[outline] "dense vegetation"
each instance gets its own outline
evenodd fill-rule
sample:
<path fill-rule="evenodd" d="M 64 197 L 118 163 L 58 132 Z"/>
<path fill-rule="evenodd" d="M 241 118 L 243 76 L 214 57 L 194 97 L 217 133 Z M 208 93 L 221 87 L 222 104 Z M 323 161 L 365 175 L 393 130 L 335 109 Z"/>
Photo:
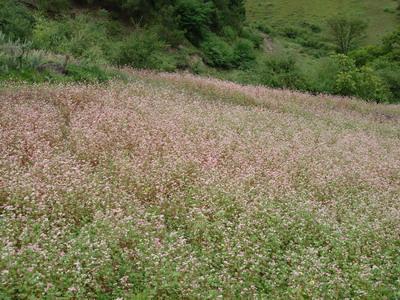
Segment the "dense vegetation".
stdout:
<path fill-rule="evenodd" d="M 101 82 L 113 77 L 123 75 L 111 70 L 111 66 L 130 66 L 142 69 L 155 69 L 165 71 L 189 70 L 194 73 L 214 76 L 243 83 L 260 84 L 273 87 L 294 89 L 316 93 L 327 93 L 360 97 L 366 100 L 380 102 L 397 102 L 400 94 L 399 29 L 383 37 L 381 33 L 375 34 L 381 43 L 368 45 L 363 38 L 367 34 L 369 42 L 373 34 L 368 23 L 356 16 L 335 14 L 326 22 L 291 21 L 284 25 L 278 22 L 269 22 L 251 15 L 246 18 L 244 1 L 215 0 L 211 1 L 195 0 L 145 1 L 111 0 L 104 1 L 86 0 L 59 0 L 55 1 L 39 0 L 0 0 L 0 79 L 6 80 L 43 81 L 76 81 Z M 383 13 L 394 15 L 392 8 L 382 7 Z M 251 13 L 254 9 L 250 4 L 257 0 L 249 0 L 246 4 Z"/>
<path fill-rule="evenodd" d="M 400 105 L 387 103 L 400 100 L 400 29 L 396 31 L 398 1 L 274 0 L 247 0 L 247 17 L 243 2 L 232 0 L 70 0 L 0 0 L 0 299 L 379 299 L 400 299 Z M 272 9 L 270 19 L 253 14 L 254 3 L 288 8 L 287 22 L 279 23 L 279 9 Z M 370 20 L 359 14 L 347 15 L 336 9 L 339 2 L 357 11 L 361 2 L 377 15 Z M 288 9 L 299 5 L 311 10 L 303 21 Z M 324 18 L 311 18 L 313 10 L 325 2 Z M 375 21 L 385 15 L 390 17 L 377 27 Z"/>
<path fill-rule="evenodd" d="M 134 71 L 130 74 L 135 80 L 127 83 L 116 81 L 106 85 L 61 84 L 57 85 L 41 84 L 34 85 L 12 84 L 0 92 L 0 299 L 295 299 L 398 299 L 400 295 L 400 106 L 368 103 L 354 99 L 280 91 L 184 74 L 158 74 Z"/>

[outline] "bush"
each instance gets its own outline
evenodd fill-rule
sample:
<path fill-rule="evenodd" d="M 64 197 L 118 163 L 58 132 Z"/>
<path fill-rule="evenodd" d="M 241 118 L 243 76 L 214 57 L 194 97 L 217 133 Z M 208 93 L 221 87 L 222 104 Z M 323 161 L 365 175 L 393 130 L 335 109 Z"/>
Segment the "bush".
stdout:
<path fill-rule="evenodd" d="M 0 72 L 6 73 L 10 70 L 21 69 L 27 66 L 28 62 L 29 64 L 28 56 L 31 45 L 32 44 L 26 41 L 22 42 L 18 40 L 17 41 L 13 41 L 4 34 L 0 32 Z"/>
<path fill-rule="evenodd" d="M 173 47 L 177 48 L 181 45 L 185 43 L 186 39 L 185 38 L 185 31 L 181 30 L 179 25 L 180 23 L 180 17 L 175 14 L 175 8 L 172 6 L 167 6 L 160 12 L 160 16 L 158 22 L 160 25 L 156 28 L 161 38 L 168 44 Z"/>
<path fill-rule="evenodd" d="M 36 48 L 50 50 L 57 53 L 70 54 L 88 63 L 104 64 L 111 61 L 114 44 L 112 39 L 110 39 L 105 22 L 96 21 L 86 16 L 79 16 L 74 19 L 51 20 L 43 18 L 38 18 L 33 34 L 33 43 Z"/>
<path fill-rule="evenodd" d="M 355 62 L 356 66 L 360 67 L 365 65 L 373 61 L 381 55 L 382 55 L 382 51 L 379 47 L 375 46 L 367 46 L 369 47 L 364 47 L 353 51 L 349 53 L 349 57 L 352 58 Z"/>
<path fill-rule="evenodd" d="M 72 29 L 66 21 L 61 20 L 61 21 L 50 20 L 43 18 L 38 18 L 35 27 L 33 31 L 33 46 L 36 48 L 49 50 L 55 52 L 61 53 L 65 51 L 65 45 L 68 41 L 68 39 L 72 32 Z"/>
<path fill-rule="evenodd" d="M 73 81 L 91 83 L 100 83 L 108 81 L 110 79 L 108 74 L 102 69 L 98 66 L 92 65 L 87 65 L 69 64 L 67 67 L 67 76 L 71 78 Z"/>
<path fill-rule="evenodd" d="M 255 57 L 254 45 L 251 41 L 244 39 L 240 39 L 235 43 L 234 48 L 234 59 L 233 63 L 237 66 L 242 66 L 242 67 L 247 65 L 251 62 L 255 60 L 256 56 Z"/>
<path fill-rule="evenodd" d="M 390 102 L 400 102 L 400 63 L 394 63 L 386 59 L 377 59 L 372 65 L 373 68 L 377 70 L 377 73 L 387 85 L 391 93 Z"/>
<path fill-rule="evenodd" d="M 254 47 L 258 49 L 259 48 L 261 47 L 263 40 L 263 39 L 259 33 L 255 28 L 251 27 L 245 27 L 241 30 L 240 35 L 241 37 L 245 39 L 249 40 L 253 43 Z"/>
<path fill-rule="evenodd" d="M 219 37 L 214 35 L 210 35 L 206 40 L 206 41 L 201 44 L 201 47 L 205 56 L 205 62 L 209 65 L 213 67 L 222 68 L 231 68 L 234 64 L 234 60 L 235 56 L 234 51 L 231 46 Z"/>
<path fill-rule="evenodd" d="M 166 46 L 155 32 L 143 29 L 138 29 L 131 34 L 128 38 L 119 45 L 119 52 L 115 62 L 120 65 L 128 65 L 137 68 L 142 69 L 146 68 L 151 69 L 157 69 L 171 71 L 175 68 L 175 63 L 172 57 L 166 54 L 165 53 Z"/>
<path fill-rule="evenodd" d="M 339 71 L 339 67 L 337 63 L 333 58 L 329 57 L 325 57 L 317 60 L 316 64 L 306 67 L 305 73 L 307 78 L 306 79 L 309 91 L 316 93 L 334 93 L 334 87 L 337 75 Z"/>
<path fill-rule="evenodd" d="M 385 102 L 390 99 L 390 93 L 387 87 L 382 80 L 372 68 L 366 67 L 356 68 L 354 60 L 344 55 L 336 55 L 335 58 L 339 67 L 339 71 L 336 77 L 334 91 L 338 94 L 348 96 L 357 96 L 368 101 Z"/>
<path fill-rule="evenodd" d="M 270 35 L 272 35 L 274 33 L 272 28 L 268 25 L 264 23 L 256 23 L 256 29 L 263 33 Z"/>
<path fill-rule="evenodd" d="M 36 3 L 38 8 L 47 12 L 58 14 L 64 11 L 70 7 L 70 1 L 68 0 L 37 0 Z"/>
<path fill-rule="evenodd" d="M 185 31 L 185 35 L 192 43 L 197 44 L 205 37 L 205 33 L 209 31 L 209 27 L 211 23 L 212 14 L 215 9 L 212 2 L 206 2 L 198 0 L 178 0 L 176 8 L 176 14 L 178 17 L 180 28 Z"/>
<path fill-rule="evenodd" d="M 279 88 L 284 88 L 304 90 L 305 88 L 305 80 L 298 67 L 294 58 L 290 56 L 286 55 L 280 56 L 272 56 L 265 59 L 259 64 L 260 66 L 257 71 L 259 77 L 260 83 L 269 86 Z"/>
<path fill-rule="evenodd" d="M 400 61 L 400 29 L 398 29 L 383 39 L 383 48 L 382 46 L 383 51 L 387 57 L 391 60 L 396 61 Z"/>
<path fill-rule="evenodd" d="M 4 33 L 7 37 L 13 40 L 25 40 L 31 38 L 32 30 L 35 20 L 29 12 L 27 8 L 20 4 L 16 1 L 8 0 L 0 0 L 0 31 Z"/>
<path fill-rule="evenodd" d="M 286 37 L 290 39 L 295 39 L 299 36 L 301 35 L 300 30 L 298 28 L 291 26 L 287 26 L 282 29 L 282 34 Z"/>
<path fill-rule="evenodd" d="M 224 26 L 221 31 L 223 38 L 224 36 L 227 40 L 234 41 L 237 36 L 237 32 L 230 26 Z"/>

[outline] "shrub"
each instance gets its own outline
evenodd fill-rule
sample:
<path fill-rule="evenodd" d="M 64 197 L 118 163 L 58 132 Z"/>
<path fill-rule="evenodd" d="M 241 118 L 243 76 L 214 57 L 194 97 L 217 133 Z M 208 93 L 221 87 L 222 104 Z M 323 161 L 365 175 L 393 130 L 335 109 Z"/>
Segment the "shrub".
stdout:
<path fill-rule="evenodd" d="M 185 31 L 185 34 L 188 39 L 195 44 L 198 44 L 204 37 L 206 32 L 209 31 L 209 27 L 211 24 L 211 20 L 212 14 L 215 9 L 212 2 L 206 2 L 198 0 L 178 0 L 176 7 L 176 14 L 178 17 L 180 28 Z"/>
<path fill-rule="evenodd" d="M 286 55 L 280 56 L 274 56 L 268 57 L 261 62 L 258 71 L 260 83 L 273 87 L 282 88 L 298 89 L 301 90 L 305 89 L 305 82 L 304 77 L 301 73 L 296 63 L 296 60 L 292 56 Z"/>
<path fill-rule="evenodd" d="M 26 66 L 29 60 L 27 58 L 32 43 L 26 42 L 27 41 L 22 42 L 18 40 L 17 41 L 13 41 L 4 34 L 5 33 L 0 32 L 0 71 L 4 72 L 8 72 L 10 70 L 17 69 L 21 69 Z"/>
<path fill-rule="evenodd" d="M 337 63 L 333 58 L 329 57 L 325 57 L 316 61 L 316 63 L 310 66 L 306 67 L 305 73 L 307 78 L 306 79 L 308 86 L 310 92 L 317 93 L 334 93 L 334 87 L 337 75 L 339 71 L 339 67 Z"/>
<path fill-rule="evenodd" d="M 72 28 L 70 26 L 67 22 L 63 20 L 57 21 L 53 20 L 49 20 L 45 18 L 38 18 L 35 26 L 33 32 L 33 47 L 37 48 L 49 50 L 55 52 L 65 52 L 65 45 L 68 41 L 68 39 L 72 32 Z"/>
<path fill-rule="evenodd" d="M 338 94 L 348 96 L 356 96 L 369 101 L 384 102 L 390 99 L 390 93 L 387 87 L 382 80 L 372 68 L 366 67 L 357 68 L 354 61 L 346 55 L 336 55 L 335 58 L 339 67 L 339 71 L 336 77 L 334 91 Z"/>
<path fill-rule="evenodd" d="M 400 63 L 394 63 L 386 59 L 377 59 L 372 65 L 373 68 L 377 70 L 377 73 L 387 85 L 389 89 L 391 94 L 390 101 L 393 102 L 400 102 Z"/>
<path fill-rule="evenodd" d="M 8 37 L 14 40 L 20 39 L 21 40 L 29 39 L 32 33 L 32 29 L 35 21 L 31 14 L 29 12 L 27 8 L 20 4 L 16 1 L 8 0 L 0 0 L 0 31 L 4 33 Z"/>
<path fill-rule="evenodd" d="M 381 78 L 377 75 L 376 71 L 369 67 L 361 67 L 356 74 L 356 78 L 357 90 L 356 95 L 363 99 L 370 101 L 383 102 L 387 102 L 390 98 L 389 90 L 387 86 Z"/>
<path fill-rule="evenodd" d="M 180 16 L 175 15 L 175 8 L 172 6 L 168 6 L 161 10 L 160 15 L 158 22 L 160 25 L 156 28 L 160 36 L 165 42 L 171 46 L 176 48 L 181 45 L 185 43 L 185 31 L 181 30 L 179 25 L 180 23 Z"/>
<path fill-rule="evenodd" d="M 244 66 L 251 62 L 255 60 L 256 56 L 255 57 L 254 45 L 252 42 L 246 39 L 240 39 L 235 43 L 234 48 L 234 59 L 233 63 L 238 66 Z"/>
<path fill-rule="evenodd" d="M 234 51 L 231 46 L 219 37 L 214 35 L 210 35 L 206 40 L 206 41 L 201 44 L 201 47 L 205 56 L 205 62 L 209 65 L 213 67 L 224 68 L 231 68 L 234 64 L 234 57 L 235 59 Z"/>
<path fill-rule="evenodd" d="M 273 29 L 268 25 L 264 23 L 256 23 L 256 29 L 262 32 L 263 33 L 270 35 L 273 34 Z"/>
<path fill-rule="evenodd" d="M 69 64 L 67 67 L 67 74 L 73 81 L 91 83 L 99 83 L 104 82 L 110 79 L 108 74 L 102 69 L 98 66 L 94 65 L 87 65 Z"/>
<path fill-rule="evenodd" d="M 298 28 L 291 26 L 287 26 L 282 29 L 282 34 L 286 37 L 292 39 L 294 39 L 300 36 L 300 30 Z"/>
<path fill-rule="evenodd" d="M 222 29 L 222 35 L 227 39 L 232 41 L 233 40 L 237 37 L 237 32 L 230 26 L 224 26 Z"/>
<path fill-rule="evenodd" d="M 165 50 L 166 46 L 155 32 L 143 29 L 138 29 L 129 35 L 127 39 L 120 44 L 118 56 L 116 58 L 116 62 L 120 65 L 128 65 L 136 68 L 163 69 L 167 63 L 167 65 L 171 63 L 171 59 L 169 62 L 164 61 L 169 57 L 161 53 Z"/>
<path fill-rule="evenodd" d="M 249 40 L 253 43 L 254 47 L 258 49 L 262 45 L 263 39 L 259 33 L 255 28 L 246 26 L 248 27 L 243 27 L 240 33 L 240 36 L 245 39 Z"/>
<path fill-rule="evenodd" d="M 388 58 L 394 61 L 400 61 L 400 29 L 398 29 L 383 39 L 383 45 L 382 47 L 383 51 Z"/>
<path fill-rule="evenodd" d="M 51 20 L 43 18 L 39 18 L 35 27 L 33 35 L 33 42 L 35 47 L 52 51 L 57 53 L 72 54 L 74 57 L 82 59 L 88 63 L 104 64 L 110 61 L 113 49 L 113 42 L 109 37 L 106 24 L 102 22 L 96 21 L 86 16 L 79 16 L 74 19 Z"/>
<path fill-rule="evenodd" d="M 351 57 L 355 62 L 356 66 L 360 67 L 365 65 L 373 61 L 381 55 L 382 55 L 382 52 L 380 48 L 376 46 L 367 46 L 369 47 L 364 47 L 353 51 L 349 53 L 349 57 Z"/>
<path fill-rule="evenodd" d="M 37 0 L 36 3 L 36 4 L 38 8 L 47 12 L 54 13 L 60 13 L 64 11 L 70 7 L 70 1 L 68 0 Z"/>

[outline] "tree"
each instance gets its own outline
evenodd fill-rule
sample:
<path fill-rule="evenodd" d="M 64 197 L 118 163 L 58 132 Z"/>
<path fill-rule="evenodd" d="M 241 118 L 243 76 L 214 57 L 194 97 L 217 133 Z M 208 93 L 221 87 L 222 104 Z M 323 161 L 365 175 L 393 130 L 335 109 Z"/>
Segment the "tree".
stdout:
<path fill-rule="evenodd" d="M 215 11 L 215 7 L 212 2 L 196 0 L 179 0 L 176 7 L 176 13 L 179 18 L 179 25 L 181 29 L 185 31 L 186 36 L 191 42 L 196 44 L 204 38 L 206 32 L 208 32 L 212 21 L 212 16 Z"/>
<path fill-rule="evenodd" d="M 367 27 L 367 23 L 363 20 L 357 19 L 341 16 L 336 16 L 328 21 L 328 26 L 330 30 L 333 39 L 337 46 L 339 53 L 347 54 L 365 35 L 365 31 Z"/>
<path fill-rule="evenodd" d="M 34 27 L 35 19 L 26 7 L 16 1 L 8 0 L 0 0 L 0 31 L 8 38 L 14 40 L 25 40 L 30 38 L 32 34 L 32 28 Z"/>
<path fill-rule="evenodd" d="M 332 57 L 337 62 L 338 72 L 336 75 L 334 87 L 334 92 L 341 95 L 350 96 L 356 96 L 368 101 L 385 102 L 390 99 L 390 92 L 385 82 L 379 76 L 374 69 L 366 66 L 359 68 L 356 65 L 353 59 L 343 54 L 339 54 Z"/>
<path fill-rule="evenodd" d="M 391 60 L 399 62 L 400 60 L 400 28 L 389 35 L 385 37 L 384 38 L 382 44 L 383 53 Z"/>

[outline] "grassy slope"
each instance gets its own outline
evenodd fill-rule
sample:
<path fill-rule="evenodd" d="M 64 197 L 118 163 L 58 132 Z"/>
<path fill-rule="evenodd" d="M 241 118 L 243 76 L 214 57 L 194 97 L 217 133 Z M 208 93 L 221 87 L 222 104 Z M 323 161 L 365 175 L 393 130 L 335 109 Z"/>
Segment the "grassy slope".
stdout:
<path fill-rule="evenodd" d="M 383 34 L 393 31 L 398 25 L 398 18 L 395 13 L 385 12 L 385 7 L 395 12 L 396 2 L 392 0 L 382 0 L 378 1 L 374 0 L 303 0 L 246 0 L 247 17 L 251 21 L 264 21 L 270 24 L 297 24 L 301 21 L 306 21 L 324 26 L 325 19 L 339 13 L 350 13 L 365 19 L 369 22 L 368 34 L 367 42 L 379 42 Z"/>
<path fill-rule="evenodd" d="M 286 91 L 279 91 L 184 75 L 160 75 L 133 72 L 134 81 L 128 84 L 114 83 L 104 86 L 11 86 L 0 92 L 0 257 L 0 298 L 48 297 L 83 298 L 197 298 L 269 296 L 275 298 L 391 298 L 399 297 L 400 175 L 400 107 L 325 96 L 317 97 Z"/>

